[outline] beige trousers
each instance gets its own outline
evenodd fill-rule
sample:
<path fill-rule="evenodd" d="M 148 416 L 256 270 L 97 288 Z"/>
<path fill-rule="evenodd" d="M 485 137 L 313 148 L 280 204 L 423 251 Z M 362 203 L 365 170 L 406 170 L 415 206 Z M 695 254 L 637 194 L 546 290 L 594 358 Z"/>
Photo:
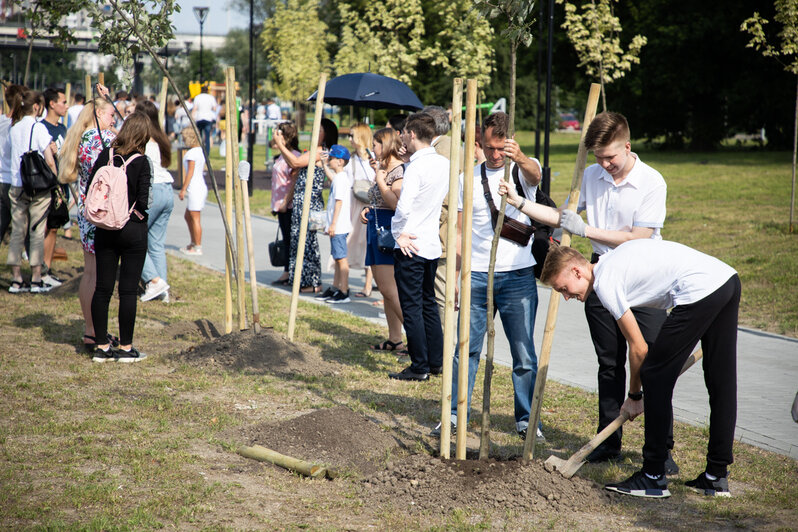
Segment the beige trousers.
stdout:
<path fill-rule="evenodd" d="M 23 192 L 23 188 L 12 186 L 9 191 L 9 197 L 11 205 L 12 219 L 12 229 L 11 238 L 7 261 L 8 265 L 21 266 L 25 237 L 29 232 L 30 238 L 30 245 L 29 262 L 32 267 L 43 265 L 44 240 L 47 224 L 46 219 L 42 220 L 34 230 L 32 226 L 44 216 L 51 203 L 51 192 L 42 192 L 32 198 Z"/>

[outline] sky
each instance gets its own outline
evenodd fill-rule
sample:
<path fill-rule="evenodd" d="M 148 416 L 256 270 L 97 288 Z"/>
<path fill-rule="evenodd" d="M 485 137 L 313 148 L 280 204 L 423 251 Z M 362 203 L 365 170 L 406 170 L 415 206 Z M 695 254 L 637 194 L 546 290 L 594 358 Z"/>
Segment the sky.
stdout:
<path fill-rule="evenodd" d="M 230 29 L 249 27 L 249 10 L 242 12 L 228 9 L 228 0 L 179 0 L 177 3 L 181 6 L 181 12 L 175 14 L 172 21 L 177 33 L 199 33 L 199 24 L 193 12 L 193 6 L 210 7 L 203 29 L 204 34 L 213 35 L 226 35 Z"/>

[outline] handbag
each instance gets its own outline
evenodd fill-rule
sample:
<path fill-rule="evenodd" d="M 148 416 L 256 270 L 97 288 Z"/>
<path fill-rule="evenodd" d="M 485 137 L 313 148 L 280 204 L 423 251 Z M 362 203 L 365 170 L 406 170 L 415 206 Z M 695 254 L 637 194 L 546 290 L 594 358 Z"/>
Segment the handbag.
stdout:
<path fill-rule="evenodd" d="M 29 149 L 21 157 L 21 161 L 20 172 L 22 180 L 22 187 L 26 195 L 33 197 L 43 192 L 52 190 L 57 184 L 57 176 L 47 164 L 41 153 L 37 150 L 32 150 L 32 141 L 33 131 L 38 122 L 35 121 L 31 128 L 29 144 Z"/>
<path fill-rule="evenodd" d="M 326 212 L 322 211 L 310 210 L 308 220 L 308 231 L 319 231 L 323 232 L 325 230 L 327 223 L 326 217 Z"/>
<path fill-rule="evenodd" d="M 395 240 L 392 234 L 390 227 L 381 226 L 378 222 L 378 218 L 376 205 L 373 201 L 371 208 L 373 215 L 377 238 L 377 247 L 380 252 L 391 256 L 395 247 Z"/>
<path fill-rule="evenodd" d="M 371 187 L 371 182 L 367 180 L 358 179 L 354 180 L 352 191 L 355 198 L 364 203 L 369 203 L 369 196 L 368 194 Z"/>
<path fill-rule="evenodd" d="M 47 227 L 52 229 L 62 227 L 68 222 L 70 218 L 68 206 L 68 200 L 63 190 L 59 185 L 52 190 L 51 205 L 47 217 Z"/>
<path fill-rule="evenodd" d="M 277 239 L 280 233 L 276 233 L 275 240 L 268 245 L 270 261 L 273 267 L 282 267 L 286 265 L 285 254 L 286 243 L 284 238 Z"/>

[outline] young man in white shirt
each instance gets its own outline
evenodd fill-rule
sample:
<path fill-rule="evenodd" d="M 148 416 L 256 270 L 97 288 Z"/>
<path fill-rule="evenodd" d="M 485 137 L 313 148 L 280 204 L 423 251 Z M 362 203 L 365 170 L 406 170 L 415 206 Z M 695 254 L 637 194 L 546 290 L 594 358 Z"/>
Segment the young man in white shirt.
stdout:
<path fill-rule="evenodd" d="M 398 201 L 391 227 L 395 241 L 394 258 L 394 273 L 403 316 L 411 365 L 400 372 L 388 374 L 392 379 L 422 381 L 428 380 L 430 374 L 440 374 L 442 366 L 442 328 L 435 296 L 434 282 L 438 259 L 441 253 L 441 247 L 438 235 L 438 225 L 443 199 L 448 191 L 449 162 L 435 151 L 430 145 L 435 129 L 434 119 L 425 113 L 416 113 L 408 117 L 401 137 L 410 159 L 405 169 L 402 192 Z"/>
<path fill-rule="evenodd" d="M 593 151 L 597 162 L 586 169 L 584 174 L 578 211 L 586 211 L 587 225 L 577 213 L 567 210 L 563 211 L 561 226 L 572 233 L 590 239 L 593 247 L 591 262 L 597 262 L 600 256 L 624 242 L 634 239 L 661 239 L 660 232 L 665 220 L 667 187 L 660 173 L 644 163 L 631 149 L 629 125 L 622 114 L 611 112 L 603 112 L 596 116 L 589 126 L 584 139 L 586 148 Z M 599 432 L 617 418 L 625 398 L 627 344 L 615 321 L 593 293 L 585 304 L 585 313 L 598 359 Z M 662 309 L 640 308 L 633 311 L 645 340 L 651 345 L 654 341 L 667 314 Z M 619 459 L 621 450 L 622 429 L 619 429 L 589 455 L 587 460 L 593 463 Z M 668 474 L 676 474 L 679 470 L 669 453 L 666 469 Z M 674 446 L 671 431 L 669 449 Z"/>
<path fill-rule="evenodd" d="M 67 109 L 67 128 L 71 127 L 73 123 L 75 123 L 80 113 L 84 107 L 85 102 L 85 98 L 82 94 L 78 93 L 73 96 L 73 105 Z"/>
<path fill-rule="evenodd" d="M 541 167 L 536 159 L 527 157 L 514 139 L 508 138 L 509 116 L 501 111 L 488 116 L 483 123 L 483 145 L 486 161 L 477 167 L 469 178 L 473 180 L 473 221 L 472 229 L 470 329 L 468 384 L 468 410 L 487 328 L 487 288 L 489 264 L 495 221 L 491 212 L 502 203 L 497 189 L 504 175 L 505 157 L 511 158 L 511 167 L 517 166 L 520 171 L 519 180 L 527 197 L 534 198 L 541 176 Z M 526 438 L 537 371 L 537 363 L 533 335 L 538 299 L 534 270 L 535 260 L 531 250 L 533 239 L 528 237 L 525 243 L 501 237 L 498 244 L 494 277 L 494 301 L 509 343 L 513 362 L 512 377 L 514 392 L 514 414 L 516 430 L 522 438 Z M 454 356 L 452 395 L 452 423 L 457 424 L 457 410 L 459 351 Z M 511 205 L 505 209 L 506 220 L 511 219 L 529 225 L 531 219 Z M 463 200 L 461 186 L 457 227 L 461 233 Z M 483 175 L 487 182 L 493 208 L 488 203 L 483 183 Z M 459 272 L 460 257 L 458 249 L 457 263 Z M 543 438 L 538 428 L 537 438 Z"/>
<path fill-rule="evenodd" d="M 738 313 L 741 290 L 740 279 L 734 269 L 715 258 L 674 242 L 649 239 L 636 239 L 620 245 L 604 254 L 596 264 L 589 263 L 578 251 L 563 247 L 551 247 L 540 279 L 565 296 L 586 302 L 593 293 L 615 320 L 629 345 L 630 372 L 629 393 L 621 408 L 632 420 L 645 411 L 645 438 L 642 469 L 624 481 L 606 485 L 607 490 L 640 497 L 661 498 L 670 496 L 664 464 L 669 456 L 667 440 L 672 419 L 672 394 L 680 371 L 699 339 L 704 353 L 702 362 L 705 382 L 709 393 L 710 416 L 706 471 L 685 484 L 710 496 L 730 496 L 726 469 L 733 461 L 733 445 L 736 416 L 736 348 Z M 638 308 L 671 309 L 653 345 L 646 341 L 635 317 Z"/>
<path fill-rule="evenodd" d="M 212 127 L 216 120 L 217 102 L 215 98 L 209 94 L 207 85 L 201 86 L 201 93 L 194 97 L 193 102 L 192 113 L 197 125 L 197 127 L 201 134 L 206 156 L 210 156 L 210 146 Z"/>

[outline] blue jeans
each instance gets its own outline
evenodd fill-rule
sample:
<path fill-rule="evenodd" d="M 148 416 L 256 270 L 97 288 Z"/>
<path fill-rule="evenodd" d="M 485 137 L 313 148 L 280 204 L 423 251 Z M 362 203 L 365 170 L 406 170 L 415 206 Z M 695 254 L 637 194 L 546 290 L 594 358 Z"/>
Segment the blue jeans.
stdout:
<path fill-rule="evenodd" d="M 142 272 L 142 278 L 146 283 L 157 277 L 167 281 L 167 267 L 164 246 L 168 222 L 174 205 L 174 194 L 170 183 L 154 183 L 152 187 L 152 204 L 148 210 L 148 248 Z"/>
<path fill-rule="evenodd" d="M 505 333 L 510 345 L 513 363 L 512 372 L 512 379 L 514 391 L 514 414 L 517 431 L 522 431 L 528 427 L 537 370 L 537 361 L 533 340 L 534 325 L 538 301 L 536 284 L 532 267 L 505 272 L 495 272 L 494 277 L 494 307 L 500 314 Z M 469 356 L 467 410 L 470 410 L 470 404 L 481 352 L 487 327 L 487 272 L 471 272 L 471 290 Z M 452 423 L 456 423 L 458 387 L 457 380 L 459 361 L 459 353 L 456 348 L 453 361 L 452 410 Z"/>
<path fill-rule="evenodd" d="M 198 120 L 196 123 L 199 131 L 202 137 L 201 141 L 203 143 L 207 156 L 210 156 L 210 143 L 212 131 L 213 122 L 206 120 Z"/>

